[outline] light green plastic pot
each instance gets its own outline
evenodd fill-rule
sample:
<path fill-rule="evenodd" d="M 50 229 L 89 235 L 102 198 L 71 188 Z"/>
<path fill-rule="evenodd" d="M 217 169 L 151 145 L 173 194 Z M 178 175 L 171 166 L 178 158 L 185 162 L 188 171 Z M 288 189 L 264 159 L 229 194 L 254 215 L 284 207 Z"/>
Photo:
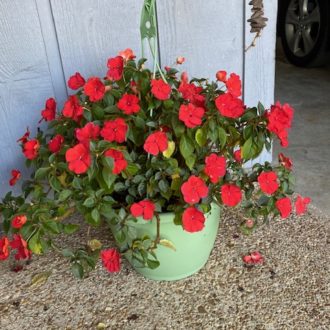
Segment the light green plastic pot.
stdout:
<path fill-rule="evenodd" d="M 211 211 L 205 215 L 206 218 L 204 230 L 196 233 L 190 233 L 183 230 L 182 227 L 178 226 L 173 223 L 174 213 L 166 213 L 160 214 L 160 229 L 161 239 L 165 239 L 170 241 L 174 244 L 176 251 L 161 245 L 158 246 L 155 252 L 160 263 L 159 267 L 155 269 L 143 268 L 139 268 L 132 266 L 141 274 L 147 278 L 154 280 L 160 280 L 171 281 L 185 278 L 195 273 L 205 265 L 213 248 L 218 230 L 220 218 L 220 208 L 216 205 L 212 203 Z M 140 220 L 132 224 L 137 231 L 137 235 L 142 237 L 146 235 L 155 240 L 156 232 L 156 218 L 151 221 Z"/>

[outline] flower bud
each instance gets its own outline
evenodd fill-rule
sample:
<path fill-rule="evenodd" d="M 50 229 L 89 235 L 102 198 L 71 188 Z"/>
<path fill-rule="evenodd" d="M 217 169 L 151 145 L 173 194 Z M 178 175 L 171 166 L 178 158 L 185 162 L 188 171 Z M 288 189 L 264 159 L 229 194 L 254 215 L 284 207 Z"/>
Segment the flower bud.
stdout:
<path fill-rule="evenodd" d="M 226 82 L 226 78 L 227 72 L 225 71 L 218 71 L 216 74 L 216 76 L 217 80 L 222 82 Z"/>
<path fill-rule="evenodd" d="M 181 56 L 179 56 L 178 58 L 177 56 L 176 63 L 180 65 L 184 63 L 185 62 L 185 58 Z"/>
<path fill-rule="evenodd" d="M 246 227 L 251 229 L 252 227 L 253 229 L 254 224 L 254 220 L 252 219 L 248 219 L 247 221 L 246 219 L 245 225 Z"/>

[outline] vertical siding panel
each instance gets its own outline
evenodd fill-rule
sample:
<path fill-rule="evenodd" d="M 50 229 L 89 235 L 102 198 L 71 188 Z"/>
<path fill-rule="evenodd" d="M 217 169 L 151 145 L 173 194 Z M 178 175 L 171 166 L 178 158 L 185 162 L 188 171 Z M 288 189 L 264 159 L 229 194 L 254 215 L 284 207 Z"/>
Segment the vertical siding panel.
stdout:
<path fill-rule="evenodd" d="M 46 52 L 53 85 L 55 96 L 57 103 L 61 106 L 67 98 L 67 92 L 65 79 L 63 71 L 56 33 L 55 28 L 50 2 L 50 0 L 35 0 L 36 2 L 39 20 L 40 21 L 41 29 L 42 34 Z"/>
<path fill-rule="evenodd" d="M 0 169 L 0 195 L 9 190 L 8 183 L 11 168 L 22 168 L 24 160 L 20 148 L 15 142 L 24 132 L 28 125 L 34 134 L 40 115 L 40 111 L 43 107 L 46 98 L 54 96 L 54 92 L 43 41 L 35 0 L 25 0 L 23 6 L 20 0 L 0 0 L 0 7 L 1 18 L 0 23 L 0 129 L 1 134 L 0 145 L 0 154 L 1 158 Z"/>
<path fill-rule="evenodd" d="M 262 33 L 261 38 L 258 38 L 256 47 L 252 48 L 245 53 L 244 64 L 244 100 L 247 106 L 256 106 L 259 100 L 267 109 L 274 101 L 275 67 L 275 55 L 276 33 L 277 11 L 277 0 L 269 0 L 264 1 L 265 11 L 265 16 L 269 19 L 266 27 Z M 254 35 L 250 33 L 250 26 L 246 21 L 245 34 L 245 46 L 248 46 L 251 42 Z M 258 159 L 257 162 L 271 161 L 272 157 L 272 154 L 265 151 Z M 248 19 L 251 15 L 251 6 L 248 5 L 249 1 L 245 0 L 245 4 L 246 18 Z"/>
<path fill-rule="evenodd" d="M 190 77 L 207 77 L 214 80 L 216 72 L 221 69 L 236 73 L 242 75 L 243 71 L 243 8 L 241 0 L 234 0 L 230 1 L 224 0 L 183 0 L 177 1 L 175 0 L 157 1 L 159 28 L 160 50 L 162 65 L 172 65 L 175 61 L 176 57 L 180 55 L 186 57 L 186 62 L 181 68 L 188 71 Z"/>
<path fill-rule="evenodd" d="M 117 55 L 118 51 L 129 47 L 133 49 L 138 57 L 140 54 L 140 39 L 139 28 L 140 16 L 143 0 L 107 1 L 109 0 L 51 0 L 52 8 L 66 81 L 74 72 L 78 71 L 86 77 L 94 75 L 104 76 L 107 70 L 106 65 L 107 58 Z"/>

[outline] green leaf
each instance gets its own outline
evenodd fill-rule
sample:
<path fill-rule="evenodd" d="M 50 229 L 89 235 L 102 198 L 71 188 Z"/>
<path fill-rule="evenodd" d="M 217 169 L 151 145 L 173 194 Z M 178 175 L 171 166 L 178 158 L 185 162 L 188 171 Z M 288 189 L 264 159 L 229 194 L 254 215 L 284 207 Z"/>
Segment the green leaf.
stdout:
<path fill-rule="evenodd" d="M 55 234 L 59 234 L 60 232 L 60 228 L 59 223 L 58 223 L 54 221 L 48 220 L 50 221 L 44 221 L 43 223 L 43 227 L 50 232 Z"/>
<path fill-rule="evenodd" d="M 199 146 L 201 147 L 205 145 L 207 141 L 207 131 L 201 128 L 198 128 L 196 131 L 195 135 L 195 139 Z"/>
<path fill-rule="evenodd" d="M 252 158 L 253 156 L 253 150 L 252 145 L 253 147 L 253 141 L 251 136 L 249 139 L 245 141 L 244 146 L 243 144 L 241 151 L 242 149 L 242 158 L 246 160 L 248 160 Z"/>
<path fill-rule="evenodd" d="M 181 227 L 182 223 L 182 212 L 178 212 L 180 213 L 175 213 L 175 216 L 173 221 L 175 225 L 180 225 Z"/>
<path fill-rule="evenodd" d="M 218 136 L 221 149 L 222 148 L 226 145 L 227 140 L 227 136 L 226 131 L 221 127 L 219 127 L 217 128 L 218 132 Z"/>
<path fill-rule="evenodd" d="M 60 181 L 54 176 L 50 176 L 49 179 L 49 183 L 52 188 L 56 191 L 60 191 L 62 188 Z"/>
<path fill-rule="evenodd" d="M 122 230 L 120 230 L 116 232 L 115 231 L 114 236 L 116 240 L 119 244 L 123 244 L 125 242 L 126 238 L 125 232 Z"/>
<path fill-rule="evenodd" d="M 169 185 L 167 181 L 163 179 L 161 180 L 160 180 L 158 184 L 159 188 L 162 192 L 167 192 L 169 188 Z"/>
<path fill-rule="evenodd" d="M 116 175 L 113 174 L 111 169 L 104 167 L 102 171 L 102 176 L 106 184 L 109 189 L 111 188 L 116 179 Z"/>
<path fill-rule="evenodd" d="M 71 270 L 75 277 L 79 279 L 82 279 L 84 276 L 84 270 L 81 264 L 76 262 L 71 265 Z"/>
<path fill-rule="evenodd" d="M 81 190 L 82 188 L 81 184 L 81 180 L 77 177 L 74 177 L 73 181 L 72 182 L 72 186 L 74 189 Z"/>
<path fill-rule="evenodd" d="M 77 231 L 80 227 L 79 225 L 75 224 L 65 224 L 63 230 L 65 234 L 72 234 Z"/>
<path fill-rule="evenodd" d="M 74 255 L 73 251 L 67 248 L 66 248 L 62 250 L 62 255 L 67 258 L 74 258 L 75 255 Z"/>
<path fill-rule="evenodd" d="M 104 101 L 107 106 L 111 106 L 114 105 L 114 98 L 112 94 L 111 96 L 111 94 L 107 92 L 104 96 L 103 99 L 103 103 Z"/>
<path fill-rule="evenodd" d="M 102 107 L 98 106 L 94 106 L 93 109 L 93 114 L 95 118 L 95 119 L 99 120 L 103 120 L 104 118 L 104 111 Z"/>
<path fill-rule="evenodd" d="M 185 161 L 186 161 L 186 164 L 190 170 L 192 170 L 196 161 L 196 156 L 197 155 L 193 154 L 189 156 L 188 156 Z"/>
<path fill-rule="evenodd" d="M 118 192 L 125 191 L 126 189 L 125 185 L 121 182 L 117 182 L 114 186 L 114 191 Z"/>
<path fill-rule="evenodd" d="M 126 169 L 125 168 L 125 172 L 126 172 L 130 175 L 132 176 L 136 174 L 139 170 L 140 169 L 138 165 L 133 163 L 129 163 Z"/>
<path fill-rule="evenodd" d="M 38 232 L 30 238 L 28 242 L 29 249 L 35 254 L 41 254 L 42 252 L 42 247 L 40 241 L 39 234 Z"/>
<path fill-rule="evenodd" d="M 95 223 L 95 224 L 99 224 L 101 219 L 99 210 L 96 208 L 94 208 L 91 213 L 91 216 Z"/>
<path fill-rule="evenodd" d="M 186 160 L 193 152 L 194 150 L 194 144 L 192 140 L 186 135 L 182 135 L 181 140 L 180 138 L 180 143 L 179 148 L 182 155 Z"/>
<path fill-rule="evenodd" d="M 84 111 L 83 115 L 85 119 L 89 122 L 93 121 L 92 120 L 92 115 L 90 111 L 86 109 L 84 109 Z"/>
<path fill-rule="evenodd" d="M 58 201 L 59 200 L 61 202 L 65 201 L 67 199 L 72 195 L 72 191 L 68 189 L 66 189 L 62 191 L 61 192 L 59 195 Z"/>
<path fill-rule="evenodd" d="M 147 264 L 150 269 L 155 269 L 159 267 L 160 263 L 158 260 L 147 259 Z"/>
<path fill-rule="evenodd" d="M 88 208 L 90 208 L 94 207 L 94 206 L 96 202 L 96 201 L 94 197 L 89 197 L 84 201 L 83 205 Z"/>
<path fill-rule="evenodd" d="M 51 167 L 47 167 L 43 168 L 39 168 L 35 173 L 35 179 L 37 180 L 44 179 L 47 175 L 47 174 L 51 169 Z"/>

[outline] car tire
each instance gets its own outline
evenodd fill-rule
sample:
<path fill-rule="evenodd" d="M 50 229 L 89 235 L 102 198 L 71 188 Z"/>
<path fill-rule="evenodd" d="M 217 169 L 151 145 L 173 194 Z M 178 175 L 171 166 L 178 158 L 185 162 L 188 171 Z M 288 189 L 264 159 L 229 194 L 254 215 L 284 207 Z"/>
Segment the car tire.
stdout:
<path fill-rule="evenodd" d="M 330 5 L 328 0 L 288 0 L 284 2 L 279 15 L 279 28 L 283 49 L 287 59 L 294 65 L 304 67 L 310 67 L 321 66 L 329 62 L 329 53 L 327 49 L 330 38 L 330 20 L 329 13 Z"/>

